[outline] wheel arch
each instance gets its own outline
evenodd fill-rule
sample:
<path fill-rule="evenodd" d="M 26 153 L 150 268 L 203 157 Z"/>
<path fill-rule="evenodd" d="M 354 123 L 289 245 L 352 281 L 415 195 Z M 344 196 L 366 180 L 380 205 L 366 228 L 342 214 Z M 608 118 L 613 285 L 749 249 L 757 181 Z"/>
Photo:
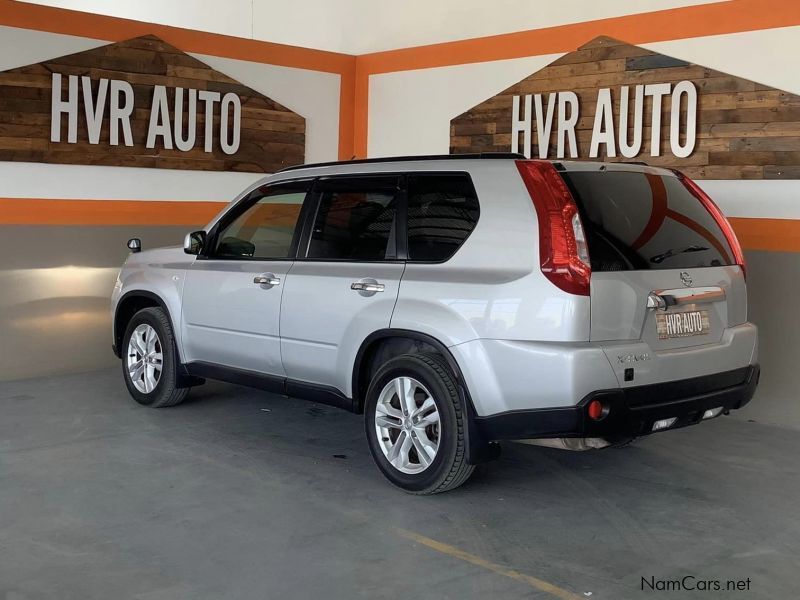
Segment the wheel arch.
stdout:
<path fill-rule="evenodd" d="M 364 378 L 369 362 L 374 356 L 375 351 L 386 341 L 395 338 L 425 343 L 433 347 L 437 353 L 442 355 L 456 377 L 458 382 L 464 389 L 467 395 L 466 384 L 459 365 L 453 355 L 442 342 L 431 335 L 411 330 L 387 328 L 375 331 L 365 338 L 357 352 L 352 371 L 352 398 L 355 412 L 363 412 L 364 396 L 366 390 Z"/>
<path fill-rule="evenodd" d="M 117 303 L 115 309 L 113 323 L 113 338 L 114 342 L 113 347 L 115 355 L 120 359 L 122 354 L 122 339 L 130 319 L 140 310 L 150 307 L 157 307 L 163 309 L 169 320 L 174 333 L 176 332 L 175 323 L 167 305 L 163 298 L 153 292 L 145 290 L 132 290 L 123 294 Z"/>

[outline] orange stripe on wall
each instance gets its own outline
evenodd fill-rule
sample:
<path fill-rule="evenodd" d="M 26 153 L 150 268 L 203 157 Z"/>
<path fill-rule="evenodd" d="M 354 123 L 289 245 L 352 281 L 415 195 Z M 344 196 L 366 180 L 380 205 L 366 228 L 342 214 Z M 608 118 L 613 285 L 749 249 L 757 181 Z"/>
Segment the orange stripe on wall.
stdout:
<path fill-rule="evenodd" d="M 783 252 L 800 252 L 800 220 L 780 219 L 728 218 L 743 248 L 747 250 L 757 250 Z"/>
<path fill-rule="evenodd" d="M 127 225 L 156 226 L 204 226 L 225 206 L 227 202 L 177 201 L 100 200 L 60 199 L 30 199 L 6 198 L 0 200 L 0 225 L 103 226 Z M 743 247 L 748 250 L 758 250 L 788 252 L 800 252 L 800 220 L 776 219 L 729 218 Z"/>
<path fill-rule="evenodd" d="M 354 82 L 353 117 L 353 126 L 352 130 L 354 158 L 368 158 L 368 125 L 369 103 L 369 78 L 370 74 L 359 58 L 356 63 L 355 78 Z"/>
<path fill-rule="evenodd" d="M 161 226 L 170 225 L 201 226 L 208 223 L 227 203 L 223 202 L 179 201 L 98 200 L 24 199 L 0 199 L 0 225 L 52 225 L 71 226 L 100 225 L 104 226 L 123 225 Z"/>
<path fill-rule="evenodd" d="M 657 11 L 485 37 L 368 54 L 357 57 L 354 145 L 358 157 L 367 157 L 369 75 L 376 74 L 518 58 L 545 54 L 570 52 L 599 35 L 609 36 L 631 44 L 638 44 L 800 25 L 800 0 L 730 0 L 716 3 Z"/>
<path fill-rule="evenodd" d="M 720 2 L 629 15 L 484 37 L 367 54 L 357 57 L 366 70 L 372 74 L 500 60 L 572 51 L 599 35 L 609 36 L 633 44 L 638 44 L 800 25 L 800 3 L 795 0 L 729 0 Z"/>
<path fill-rule="evenodd" d="M 338 156 L 338 160 L 348 160 L 354 157 L 355 153 L 354 144 L 354 137 L 356 86 L 356 65 L 355 61 L 341 74 L 340 81 L 339 133 Z"/>

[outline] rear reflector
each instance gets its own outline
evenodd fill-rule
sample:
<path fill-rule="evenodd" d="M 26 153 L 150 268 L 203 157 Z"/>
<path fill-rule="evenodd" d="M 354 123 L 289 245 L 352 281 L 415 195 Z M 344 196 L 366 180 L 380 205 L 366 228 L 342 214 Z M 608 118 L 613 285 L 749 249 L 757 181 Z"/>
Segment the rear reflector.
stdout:
<path fill-rule="evenodd" d="M 679 171 L 673 170 L 678 178 L 692 195 L 699 200 L 715 220 L 722 231 L 732 251 L 734 262 L 741 267 L 743 275 L 746 275 L 746 267 L 745 260 L 742 248 L 734 231 L 730 223 L 719 208 L 707 194 L 700 188 L 698 184 Z"/>
<path fill-rule="evenodd" d="M 702 419 L 710 419 L 718 416 L 723 412 L 723 407 L 718 407 L 709 409 L 704 412 Z"/>
<path fill-rule="evenodd" d="M 589 295 L 591 270 L 587 243 L 577 206 L 564 180 L 550 162 L 533 160 L 519 160 L 516 164 L 529 193 L 538 217 L 540 262 L 542 273 L 563 291 L 578 295 Z"/>
<path fill-rule="evenodd" d="M 666 429 L 670 427 L 677 421 L 677 417 L 672 417 L 674 418 L 670 418 L 657 421 L 653 424 L 652 431 L 656 431 Z"/>
<path fill-rule="evenodd" d="M 592 400 L 589 405 L 586 409 L 586 411 L 592 421 L 598 421 L 603 418 L 603 403 L 598 400 Z"/>

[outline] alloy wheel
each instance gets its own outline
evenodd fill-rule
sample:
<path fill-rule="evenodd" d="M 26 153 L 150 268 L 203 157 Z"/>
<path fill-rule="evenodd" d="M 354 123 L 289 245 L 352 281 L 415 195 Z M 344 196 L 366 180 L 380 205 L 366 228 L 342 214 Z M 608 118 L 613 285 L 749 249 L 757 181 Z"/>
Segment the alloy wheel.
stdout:
<path fill-rule="evenodd" d="M 127 355 L 127 368 L 131 382 L 138 391 L 144 394 L 149 394 L 155 389 L 161 376 L 163 368 L 163 351 L 160 339 L 156 331 L 151 325 L 144 323 L 137 326 L 132 333 L 129 341 Z"/>
<path fill-rule="evenodd" d="M 403 473 L 412 474 L 420 473 L 428 468 L 437 456 L 440 442 L 440 415 L 432 394 L 418 381 L 409 377 L 398 377 L 388 382 L 379 395 L 374 418 L 378 441 L 384 456 L 392 466 Z"/>

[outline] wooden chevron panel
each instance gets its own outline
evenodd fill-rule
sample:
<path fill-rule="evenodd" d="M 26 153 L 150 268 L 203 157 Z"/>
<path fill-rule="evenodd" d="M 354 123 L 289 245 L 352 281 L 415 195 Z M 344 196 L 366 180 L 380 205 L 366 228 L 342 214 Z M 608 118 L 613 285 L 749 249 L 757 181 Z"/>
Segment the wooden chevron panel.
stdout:
<path fill-rule="evenodd" d="M 578 97 L 579 115 L 575 128 L 579 159 L 588 159 L 592 136 L 599 89 L 610 88 L 613 102 L 614 127 L 618 128 L 621 86 L 628 86 L 630 95 L 628 124 L 634 121 L 633 86 L 645 84 L 692 82 L 697 90 L 696 143 L 689 157 L 678 157 L 670 152 L 670 104 L 666 96 L 661 108 L 661 156 L 651 156 L 652 98 L 644 97 L 642 148 L 636 157 L 608 156 L 607 146 L 601 144 L 599 156 L 593 160 L 642 161 L 655 165 L 679 168 L 695 179 L 800 179 L 800 96 L 608 38 L 599 37 L 452 120 L 450 130 L 450 153 L 509 151 L 511 147 L 513 97 L 541 93 L 545 103 L 551 92 L 573 91 Z M 550 159 L 556 157 L 557 120 L 554 116 L 547 154 Z M 532 134 L 533 156 L 538 156 L 537 134 Z M 686 106 L 681 106 L 681 120 L 686 121 Z"/>
<path fill-rule="evenodd" d="M 0 73 L 0 161 L 15 161 L 227 171 L 273 172 L 285 166 L 303 163 L 305 152 L 305 119 L 269 98 L 242 84 L 154 36 L 144 36 Z M 130 84 L 133 92 L 133 110 L 130 116 L 132 145 L 110 145 L 110 92 L 106 93 L 105 107 L 98 143 L 90 143 L 81 76 L 90 77 L 93 102 L 97 101 L 101 79 L 120 80 Z M 174 142 L 176 136 L 175 105 L 176 88 L 183 88 L 181 130 L 186 140 L 192 124 L 189 119 L 190 89 L 218 93 L 218 99 L 231 92 L 240 100 L 240 140 L 235 152 L 226 154 L 220 142 L 221 102 L 213 102 L 210 152 L 206 150 L 206 104 L 198 99 L 196 103 L 195 142 L 189 150 L 179 150 Z M 68 142 L 68 118 L 61 114 L 61 141 L 51 141 L 51 101 L 53 73 L 61 74 L 61 99 L 69 98 L 68 76 L 79 76 L 77 123 L 77 141 Z M 156 86 L 165 86 L 173 147 L 167 147 L 163 136 L 156 136 L 154 147 L 146 147 Z M 228 114 L 228 141 L 232 139 L 234 123 L 232 109 Z"/>

